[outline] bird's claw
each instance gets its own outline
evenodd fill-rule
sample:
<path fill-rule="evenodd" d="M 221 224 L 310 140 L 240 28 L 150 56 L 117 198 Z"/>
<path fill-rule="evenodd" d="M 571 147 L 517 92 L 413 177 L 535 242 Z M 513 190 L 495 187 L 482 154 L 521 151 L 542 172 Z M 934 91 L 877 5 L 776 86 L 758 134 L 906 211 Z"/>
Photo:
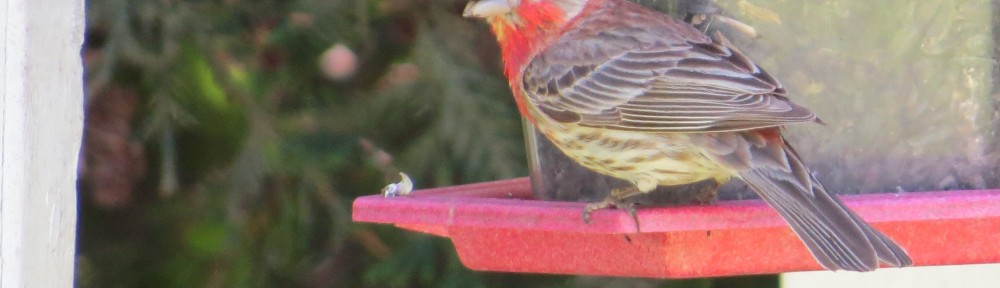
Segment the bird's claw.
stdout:
<path fill-rule="evenodd" d="M 618 199 L 610 195 L 602 201 L 589 203 L 585 207 L 582 216 L 585 223 L 589 224 L 591 221 L 590 215 L 592 211 L 605 208 L 614 207 L 625 210 L 629 215 L 633 219 L 637 233 L 640 232 L 639 222 L 637 214 L 636 203 L 626 202 L 622 199 Z"/>
<path fill-rule="evenodd" d="M 626 203 L 623 208 L 630 216 L 633 220 L 636 229 L 636 233 L 641 233 L 640 229 L 639 222 L 637 214 L 636 204 L 634 203 Z"/>
<path fill-rule="evenodd" d="M 590 224 L 591 220 L 590 216 L 591 212 L 595 210 L 602 209 L 610 207 L 615 205 L 608 198 L 602 201 L 589 203 L 586 205 L 583 211 L 582 217 L 585 223 Z"/>

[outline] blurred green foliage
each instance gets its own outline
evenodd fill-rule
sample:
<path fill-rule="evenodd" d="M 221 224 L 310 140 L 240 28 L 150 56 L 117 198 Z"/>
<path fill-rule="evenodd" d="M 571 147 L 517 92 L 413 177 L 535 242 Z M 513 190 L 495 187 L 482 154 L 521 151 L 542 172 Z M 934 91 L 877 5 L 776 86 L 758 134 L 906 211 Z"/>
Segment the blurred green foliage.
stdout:
<path fill-rule="evenodd" d="M 358 196 L 375 194 L 402 170 L 412 175 L 419 189 L 527 175 L 519 119 L 499 67 L 499 54 L 486 25 L 459 17 L 466 0 L 214 0 L 92 0 L 87 3 L 87 41 L 86 48 L 88 127 L 82 182 L 77 285 L 84 287 L 672 287 L 775 286 L 775 277 L 671 281 L 473 272 L 462 266 L 448 241 L 384 226 L 351 223 L 350 204 Z"/>

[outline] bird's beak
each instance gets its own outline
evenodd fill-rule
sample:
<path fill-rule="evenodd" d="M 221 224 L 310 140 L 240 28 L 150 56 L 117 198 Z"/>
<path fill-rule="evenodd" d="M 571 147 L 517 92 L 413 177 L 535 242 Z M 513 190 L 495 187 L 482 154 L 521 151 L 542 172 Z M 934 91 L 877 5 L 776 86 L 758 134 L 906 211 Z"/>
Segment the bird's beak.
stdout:
<path fill-rule="evenodd" d="M 482 0 L 478 1 L 473 1 L 468 3 L 463 13 L 463 17 L 471 17 L 484 18 L 501 15 L 508 13 L 512 10 L 512 5 L 510 0 Z"/>

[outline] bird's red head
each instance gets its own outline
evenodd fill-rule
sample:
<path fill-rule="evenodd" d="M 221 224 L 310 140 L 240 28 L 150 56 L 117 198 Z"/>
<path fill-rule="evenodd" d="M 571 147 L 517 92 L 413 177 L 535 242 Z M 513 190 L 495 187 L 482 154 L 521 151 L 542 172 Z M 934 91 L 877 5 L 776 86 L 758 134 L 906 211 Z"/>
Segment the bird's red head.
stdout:
<path fill-rule="evenodd" d="M 525 107 L 516 82 L 521 78 L 522 71 L 530 59 L 537 54 L 559 36 L 570 21 L 578 15 L 588 2 L 596 0 L 481 0 L 471 2 L 467 5 L 463 14 L 467 17 L 484 18 L 490 25 L 496 37 L 500 47 L 504 64 L 504 71 L 510 82 L 515 94 L 515 99 L 523 116 L 530 117 L 526 112 Z"/>

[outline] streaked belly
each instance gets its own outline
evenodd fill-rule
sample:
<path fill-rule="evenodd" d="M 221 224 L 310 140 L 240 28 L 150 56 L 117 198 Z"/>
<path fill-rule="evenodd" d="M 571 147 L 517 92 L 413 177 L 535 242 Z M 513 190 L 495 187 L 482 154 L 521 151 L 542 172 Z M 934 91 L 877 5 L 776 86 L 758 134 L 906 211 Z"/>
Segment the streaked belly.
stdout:
<path fill-rule="evenodd" d="M 643 190 L 642 183 L 652 182 L 658 185 L 676 185 L 692 183 L 710 178 L 721 179 L 728 178 L 729 172 L 702 155 L 700 148 L 691 143 L 690 134 L 653 134 L 585 127 L 574 125 L 539 125 L 539 130 L 567 155 L 585 167 L 600 173 L 627 180 L 637 184 Z"/>

